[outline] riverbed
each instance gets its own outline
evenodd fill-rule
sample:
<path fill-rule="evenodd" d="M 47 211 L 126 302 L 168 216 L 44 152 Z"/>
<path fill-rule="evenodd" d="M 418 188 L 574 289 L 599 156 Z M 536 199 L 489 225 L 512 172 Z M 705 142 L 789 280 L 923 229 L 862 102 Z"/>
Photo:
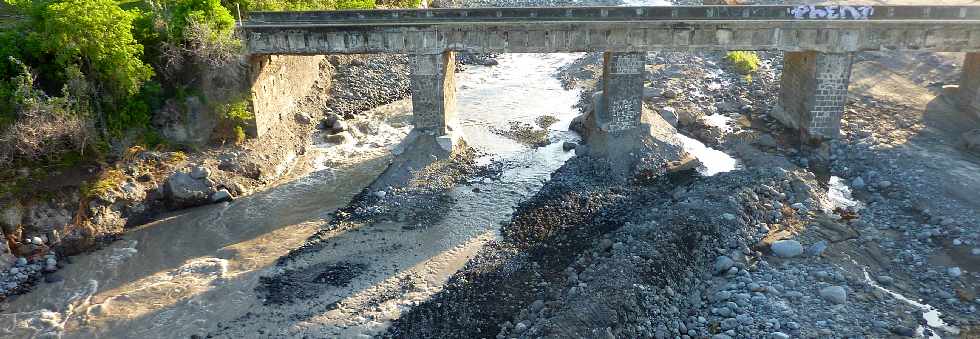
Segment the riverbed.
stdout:
<path fill-rule="evenodd" d="M 485 243 L 496 238 L 497 225 L 508 218 L 515 204 L 533 194 L 572 153 L 562 151 L 562 142 L 578 140 L 567 125 L 578 113 L 573 107 L 579 93 L 563 89 L 553 75 L 557 67 L 577 58 L 577 54 L 518 54 L 501 56 L 496 67 L 473 66 L 457 75 L 458 121 L 468 144 L 484 154 L 478 162 L 501 164 L 501 175 L 454 189 L 452 211 L 436 224 L 410 231 L 395 223 L 380 223 L 360 230 L 336 235 L 333 249 L 316 254 L 311 265 L 342 261 L 362 263 L 365 270 L 346 285 L 323 290 L 321 301 L 345 306 L 312 314 L 306 304 L 266 307 L 254 291 L 260 276 L 275 273 L 274 260 L 299 245 L 383 171 L 400 136 L 404 137 L 408 127 L 384 125 L 388 134 L 395 136 L 359 145 L 316 145 L 304 161 L 312 162 L 308 172 L 291 174 L 292 179 L 276 188 L 228 203 L 197 208 L 135 229 L 118 241 L 93 253 L 76 256 L 60 273 L 65 281 L 40 285 L 31 293 L 6 301 L 0 320 L 0 336 L 21 337 L 182 337 L 212 333 L 236 336 L 258 333 L 285 335 L 313 334 L 343 336 L 378 334 L 403 309 L 438 291 L 442 283 Z M 547 127 L 551 144 L 533 148 L 489 130 L 516 121 L 533 125 L 539 116 L 557 117 L 557 122 Z M 404 116 L 410 112 L 410 104 L 404 100 L 378 109 L 390 116 Z M 407 280 L 416 285 L 408 290 L 391 289 Z M 368 303 L 382 295 L 386 295 L 382 303 Z"/>

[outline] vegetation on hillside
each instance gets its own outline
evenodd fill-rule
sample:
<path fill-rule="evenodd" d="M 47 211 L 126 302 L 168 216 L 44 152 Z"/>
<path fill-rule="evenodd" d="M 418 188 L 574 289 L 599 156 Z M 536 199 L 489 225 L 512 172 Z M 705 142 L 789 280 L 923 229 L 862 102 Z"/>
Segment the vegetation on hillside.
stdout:
<path fill-rule="evenodd" d="M 0 0 L 0 170 L 33 164 L 39 166 L 65 158 L 66 154 L 80 155 L 126 149 L 134 142 L 152 144 L 166 142 L 150 125 L 155 113 L 160 111 L 168 100 L 181 102 L 186 98 L 202 94 L 201 70 L 241 64 L 241 42 L 236 33 L 236 17 L 249 11 L 343 9 L 418 6 L 420 0 L 388 0 L 378 5 L 374 0 Z M 226 102 L 203 102 L 227 122 L 218 125 L 229 128 L 230 138 L 240 143 L 251 114 L 242 94 L 233 93 Z"/>

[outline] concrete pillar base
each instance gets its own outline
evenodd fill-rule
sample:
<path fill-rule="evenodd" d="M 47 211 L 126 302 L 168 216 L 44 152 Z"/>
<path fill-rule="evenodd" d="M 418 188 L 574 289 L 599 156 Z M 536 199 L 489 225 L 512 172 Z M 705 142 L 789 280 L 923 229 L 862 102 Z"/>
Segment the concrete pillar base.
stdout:
<path fill-rule="evenodd" d="M 630 53 L 604 52 L 602 95 L 596 103 L 595 116 L 599 128 L 608 133 L 621 133 L 633 130 L 638 127 L 642 110 L 643 86 L 643 74 L 646 53 Z"/>
<path fill-rule="evenodd" d="M 838 54 L 811 52 L 786 52 L 784 59 L 784 67 L 780 86 L 779 103 L 769 114 L 784 124 L 800 131 L 804 141 L 832 139 L 839 137 L 841 120 L 847 97 L 853 55 L 849 53 Z"/>
<path fill-rule="evenodd" d="M 410 76 L 410 87 L 412 95 L 413 117 L 416 130 L 438 136 L 444 135 L 452 131 L 455 123 L 455 84 L 454 80 L 455 66 L 455 53 L 451 51 L 440 54 L 427 54 L 413 55 L 409 56 Z"/>
<path fill-rule="evenodd" d="M 980 53 L 966 53 L 963 65 L 959 88 L 957 93 L 958 99 L 958 105 L 961 110 L 974 113 L 980 117 Z"/>

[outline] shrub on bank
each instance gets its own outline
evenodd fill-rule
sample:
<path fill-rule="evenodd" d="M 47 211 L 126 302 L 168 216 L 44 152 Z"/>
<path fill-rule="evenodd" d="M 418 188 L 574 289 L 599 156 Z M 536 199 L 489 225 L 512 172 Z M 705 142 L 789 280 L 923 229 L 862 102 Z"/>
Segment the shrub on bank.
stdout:
<path fill-rule="evenodd" d="M 729 51 L 724 59 L 732 63 L 738 73 L 744 75 L 750 75 L 758 70 L 760 62 L 758 55 L 752 51 Z"/>
<path fill-rule="evenodd" d="M 236 144 L 240 144 L 245 140 L 246 136 L 245 130 L 250 127 L 254 120 L 254 115 L 249 109 L 248 104 L 249 100 L 246 98 L 240 98 L 222 106 L 220 110 L 220 118 L 219 125 L 217 130 L 218 138 L 225 141 L 232 141 Z"/>
<path fill-rule="evenodd" d="M 225 0 L 224 4 L 227 8 L 244 12 L 251 11 L 298 11 L 321 10 L 350 9 L 371 9 L 376 8 L 375 0 Z M 409 3 L 417 0 L 394 0 Z"/>

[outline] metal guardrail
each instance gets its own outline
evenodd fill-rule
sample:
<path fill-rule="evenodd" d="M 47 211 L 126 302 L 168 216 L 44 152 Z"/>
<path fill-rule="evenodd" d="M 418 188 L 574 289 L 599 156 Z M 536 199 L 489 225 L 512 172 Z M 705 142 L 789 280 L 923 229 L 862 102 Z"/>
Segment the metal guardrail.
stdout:
<path fill-rule="evenodd" d="M 673 6 L 651 7 L 568 7 L 546 8 L 485 8 L 429 9 L 353 10 L 294 12 L 251 12 L 244 23 L 243 28 L 257 27 L 322 26 L 403 25 L 427 25 L 494 22 L 499 23 L 576 22 L 720 21 L 922 21 L 980 23 L 980 6 L 866 6 L 823 5 L 819 6 Z"/>

